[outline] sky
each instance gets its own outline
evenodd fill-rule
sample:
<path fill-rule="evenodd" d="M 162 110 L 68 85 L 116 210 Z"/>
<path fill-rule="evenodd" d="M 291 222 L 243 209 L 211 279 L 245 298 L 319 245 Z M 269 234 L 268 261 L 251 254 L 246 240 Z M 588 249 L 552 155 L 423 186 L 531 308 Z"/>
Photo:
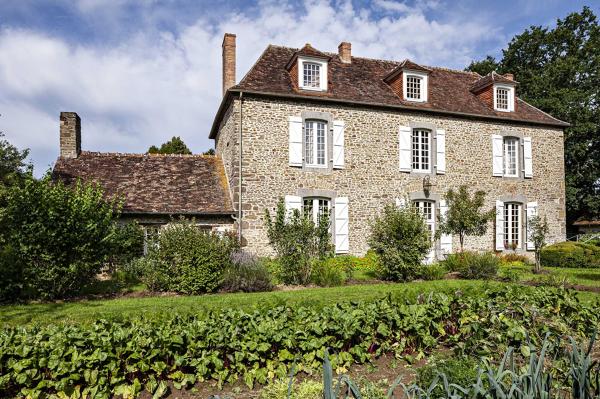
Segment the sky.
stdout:
<path fill-rule="evenodd" d="M 180 136 L 195 154 L 214 147 L 208 133 L 221 100 L 221 43 L 225 31 L 237 34 L 237 78 L 239 82 L 269 43 L 299 48 L 308 42 L 321 51 L 335 52 L 341 41 L 352 42 L 352 55 L 400 61 L 407 58 L 422 64 L 460 69 L 489 54 L 498 57 L 512 37 L 532 25 L 552 26 L 555 21 L 588 5 L 600 15 L 600 0 L 514 0 L 496 1 L 476 0 L 307 0 L 303 1 L 247 0 L 224 2 L 197 0 L 0 0 L 0 130 L 13 145 L 31 150 L 30 159 L 38 176 L 50 169 L 59 154 L 59 111 L 76 111 L 82 119 L 82 146 L 84 150 L 112 152 L 144 152 L 152 145 L 159 145 L 174 136 Z"/>

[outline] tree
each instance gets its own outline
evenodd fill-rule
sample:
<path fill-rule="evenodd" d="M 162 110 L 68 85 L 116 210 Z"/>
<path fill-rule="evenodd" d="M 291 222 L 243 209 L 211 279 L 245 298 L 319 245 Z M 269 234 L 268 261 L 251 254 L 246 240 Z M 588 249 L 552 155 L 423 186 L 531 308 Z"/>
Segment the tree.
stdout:
<path fill-rule="evenodd" d="M 20 150 L 5 139 L 0 139 L 0 189 L 3 193 L 8 186 L 22 182 L 23 179 L 32 172 L 32 165 L 24 160 L 29 156 L 29 149 Z M 0 132 L 0 138 L 4 137 L 4 133 Z"/>
<path fill-rule="evenodd" d="M 448 190 L 445 196 L 447 202 L 448 208 L 445 216 L 439 216 L 439 227 L 437 233 L 438 236 L 442 234 L 454 234 L 459 236 L 460 250 L 463 253 L 465 236 L 480 236 L 486 233 L 488 221 L 494 219 L 495 213 L 495 208 L 488 211 L 482 211 L 485 201 L 486 193 L 482 191 L 477 191 L 471 196 L 466 185 L 461 185 L 457 192 L 452 189 Z"/>
<path fill-rule="evenodd" d="M 541 270 L 541 251 L 546 244 L 546 237 L 549 232 L 549 228 L 548 226 L 546 217 L 542 218 L 537 215 L 530 218 L 528 228 L 529 240 L 533 243 L 535 256 L 535 267 L 534 272 L 538 274 Z"/>
<path fill-rule="evenodd" d="M 505 50 L 497 68 L 499 73 L 512 72 L 519 83 L 519 96 L 524 100 L 557 118 L 567 121 L 572 125 L 565 129 L 565 155 L 566 189 L 568 219 L 569 223 L 581 217 L 592 218 L 600 218 L 600 107 L 598 101 L 600 97 L 600 27 L 596 17 L 589 7 L 584 7 L 580 13 L 573 13 L 562 19 L 557 20 L 556 26 L 552 28 L 533 26 L 513 38 Z M 482 61 L 470 63 L 469 70 L 479 70 L 491 57 Z"/>
<path fill-rule="evenodd" d="M 482 76 L 484 76 L 490 73 L 499 69 L 499 64 L 493 56 L 487 55 L 486 58 L 480 61 L 472 61 L 466 70 L 478 73 Z"/>
<path fill-rule="evenodd" d="M 160 148 L 153 145 L 149 148 L 147 153 L 152 154 L 193 154 L 190 150 L 180 137 L 173 136 L 171 140 L 167 142 L 162 144 Z"/>
<path fill-rule="evenodd" d="M 215 155 L 215 150 L 211 148 L 211 149 L 208 150 L 203 153 L 203 155 Z"/>

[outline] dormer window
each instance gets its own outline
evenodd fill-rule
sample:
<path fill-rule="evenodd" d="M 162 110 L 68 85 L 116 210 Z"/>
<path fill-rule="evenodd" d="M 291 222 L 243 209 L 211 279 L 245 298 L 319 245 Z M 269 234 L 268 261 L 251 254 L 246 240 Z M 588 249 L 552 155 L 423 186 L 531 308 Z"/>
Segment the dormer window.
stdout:
<path fill-rule="evenodd" d="M 501 85 L 494 85 L 494 109 L 498 111 L 506 112 L 510 112 L 514 111 L 514 87 Z"/>
<path fill-rule="evenodd" d="M 298 84 L 300 89 L 306 90 L 327 91 L 327 62 L 320 59 L 313 59 L 301 57 L 298 57 Z"/>
<path fill-rule="evenodd" d="M 421 102 L 427 102 L 427 74 L 418 72 L 410 71 L 404 71 L 403 74 L 404 99 L 408 101 Z"/>

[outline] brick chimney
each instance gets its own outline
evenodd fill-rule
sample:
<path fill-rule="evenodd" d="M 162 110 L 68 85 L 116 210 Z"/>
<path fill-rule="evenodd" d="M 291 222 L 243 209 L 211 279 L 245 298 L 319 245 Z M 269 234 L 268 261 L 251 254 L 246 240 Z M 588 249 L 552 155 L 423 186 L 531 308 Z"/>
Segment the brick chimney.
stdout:
<path fill-rule="evenodd" d="M 222 62 L 223 72 L 222 76 L 223 90 L 223 96 L 229 88 L 235 85 L 236 79 L 236 35 L 229 33 L 225 33 L 222 45 Z"/>
<path fill-rule="evenodd" d="M 347 42 L 341 42 L 338 47 L 338 53 L 340 58 L 343 63 L 351 63 L 351 43 Z"/>
<path fill-rule="evenodd" d="M 81 151 L 81 121 L 79 116 L 74 112 L 60 112 L 60 157 L 67 158 L 77 158 Z"/>
<path fill-rule="evenodd" d="M 514 75 L 511 73 L 505 73 L 503 76 L 507 79 L 513 81 L 514 79 Z"/>

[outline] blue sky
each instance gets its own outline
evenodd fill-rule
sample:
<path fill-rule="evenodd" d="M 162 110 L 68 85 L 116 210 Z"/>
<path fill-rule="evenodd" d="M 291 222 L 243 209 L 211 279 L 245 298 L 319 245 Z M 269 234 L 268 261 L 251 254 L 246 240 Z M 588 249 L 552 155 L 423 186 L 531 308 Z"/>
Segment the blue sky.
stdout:
<path fill-rule="evenodd" d="M 324 51 L 335 51 L 340 41 L 352 41 L 353 55 L 398 60 L 409 58 L 419 63 L 462 69 L 472 60 L 490 54 L 498 57 L 510 39 L 531 25 L 553 25 L 557 19 L 588 5 L 599 15 L 600 1 L 523 1 L 425 0 L 419 1 L 373 0 L 240 1 L 222 2 L 191 0 L 58 0 L 51 1 L 5 0 L 0 3 L 0 129 L 11 142 L 22 148 L 30 148 L 37 176 L 51 167 L 58 155 L 58 116 L 60 111 L 77 111 L 82 119 L 82 140 L 85 151 L 144 152 L 151 144 L 160 144 L 174 135 L 181 136 L 195 153 L 212 147 L 208 132 L 221 98 L 221 41 L 224 32 L 237 33 L 238 79 L 242 77 L 269 43 L 297 47 L 307 42 Z"/>

